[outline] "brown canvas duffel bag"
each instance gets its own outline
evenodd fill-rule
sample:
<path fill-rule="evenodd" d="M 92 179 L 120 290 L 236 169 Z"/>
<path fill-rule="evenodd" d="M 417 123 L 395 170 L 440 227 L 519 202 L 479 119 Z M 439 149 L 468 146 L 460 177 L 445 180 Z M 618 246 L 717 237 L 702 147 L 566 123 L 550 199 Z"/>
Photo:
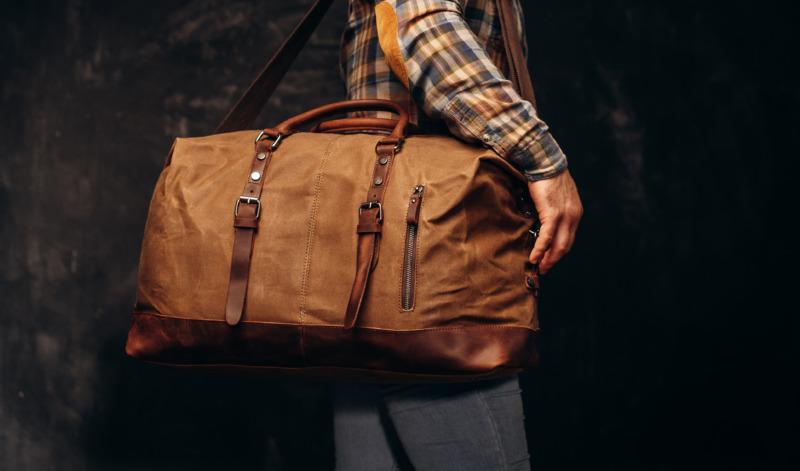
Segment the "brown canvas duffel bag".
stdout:
<path fill-rule="evenodd" d="M 423 381 L 471 380 L 513 373 L 536 364 L 538 274 L 527 259 L 534 242 L 536 220 L 524 176 L 494 152 L 444 135 L 406 134 L 408 114 L 401 106 L 386 100 L 359 100 L 335 103 L 308 111 L 265 130 L 241 130 L 249 127 L 332 1 L 318 0 L 213 135 L 175 140 L 152 197 L 142 245 L 135 306 L 125 352 L 134 357 L 163 364 L 261 368 L 267 372 Z M 523 95 L 532 100 L 532 88 L 510 20 L 507 8 L 501 14 L 512 78 Z M 400 117 L 396 120 L 353 118 L 319 121 L 334 114 L 369 109 L 391 110 Z"/>

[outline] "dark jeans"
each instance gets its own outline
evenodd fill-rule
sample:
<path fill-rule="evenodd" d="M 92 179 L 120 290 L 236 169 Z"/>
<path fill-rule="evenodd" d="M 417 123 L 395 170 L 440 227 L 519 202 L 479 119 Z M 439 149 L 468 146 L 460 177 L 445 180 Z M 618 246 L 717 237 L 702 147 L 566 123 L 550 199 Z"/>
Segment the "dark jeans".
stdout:
<path fill-rule="evenodd" d="M 412 466 L 415 471 L 482 471 L 505 470 L 511 471 L 530 470 L 524 423 L 523 407 L 518 376 L 469 383 L 427 384 L 388 384 L 349 382 L 341 381 L 334 384 L 333 393 L 336 471 L 368 470 L 373 471 L 405 470 Z"/>

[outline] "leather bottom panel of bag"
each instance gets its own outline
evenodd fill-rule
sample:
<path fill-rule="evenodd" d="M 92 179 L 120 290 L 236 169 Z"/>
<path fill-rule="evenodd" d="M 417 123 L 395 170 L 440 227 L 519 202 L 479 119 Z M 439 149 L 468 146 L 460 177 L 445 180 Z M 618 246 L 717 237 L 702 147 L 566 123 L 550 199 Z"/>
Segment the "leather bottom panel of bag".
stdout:
<path fill-rule="evenodd" d="M 495 153 L 446 136 L 410 136 L 397 154 L 385 190 L 381 239 L 377 263 L 371 274 L 356 328 L 348 331 L 342 327 L 350 290 L 355 274 L 358 209 L 371 184 L 378 134 L 295 133 L 283 139 L 264 176 L 260 223 L 254 239 L 247 297 L 241 324 L 231 327 L 225 323 L 225 307 L 233 240 L 233 208 L 249 172 L 257 131 L 241 131 L 175 141 L 171 158 L 159 178 L 150 205 L 142 247 L 135 310 L 126 348 L 129 355 L 149 361 L 179 365 L 258 367 L 283 373 L 425 380 L 473 379 L 518 371 L 536 364 L 537 298 L 528 286 L 531 216 L 520 210 L 514 188 L 524 184 L 524 177 Z M 422 203 L 410 201 L 424 187 Z M 408 218 L 411 206 L 419 217 Z"/>
<path fill-rule="evenodd" d="M 126 350 L 129 355 L 154 362 L 185 366 L 203 365 L 216 368 L 259 367 L 265 372 L 293 375 L 346 377 L 372 379 L 429 381 L 450 381 L 483 379 L 517 372 L 536 363 L 536 332 L 523 327 L 493 326 L 471 326 L 411 331 L 396 331 L 367 328 L 347 330 L 337 326 L 258 323 L 244 322 L 232 329 L 223 321 L 198 321 L 170 318 L 142 312 L 135 314 Z"/>

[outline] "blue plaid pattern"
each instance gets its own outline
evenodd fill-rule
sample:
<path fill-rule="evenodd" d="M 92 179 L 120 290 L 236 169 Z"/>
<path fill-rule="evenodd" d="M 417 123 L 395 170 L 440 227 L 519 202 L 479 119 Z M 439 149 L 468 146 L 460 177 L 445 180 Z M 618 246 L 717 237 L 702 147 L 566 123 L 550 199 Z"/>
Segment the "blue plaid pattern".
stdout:
<path fill-rule="evenodd" d="M 508 66 L 502 41 L 502 34 L 494 0 L 349 0 L 347 24 L 341 39 L 340 72 L 347 85 L 348 99 L 379 98 L 392 100 L 407 106 L 413 123 L 430 132 L 448 132 L 468 142 L 479 142 L 498 153 L 533 181 L 555 176 L 567 168 L 567 159 L 544 121 L 539 118 L 531 103 L 521 98 L 507 78 Z M 510 0 L 519 17 L 517 25 L 523 39 L 523 51 L 527 55 L 520 0 Z M 387 44 L 396 45 L 400 55 L 393 64 L 383 52 Z M 352 116 L 392 117 L 390 112 L 358 112 Z"/>

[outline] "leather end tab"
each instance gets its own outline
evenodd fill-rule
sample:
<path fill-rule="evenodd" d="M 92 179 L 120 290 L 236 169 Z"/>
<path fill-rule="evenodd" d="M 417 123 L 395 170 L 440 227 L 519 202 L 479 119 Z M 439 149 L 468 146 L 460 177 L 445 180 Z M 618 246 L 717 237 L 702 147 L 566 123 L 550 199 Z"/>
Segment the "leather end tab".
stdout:
<path fill-rule="evenodd" d="M 230 315 L 226 315 L 226 324 L 232 327 L 238 325 L 241 319 L 241 316 Z"/>

